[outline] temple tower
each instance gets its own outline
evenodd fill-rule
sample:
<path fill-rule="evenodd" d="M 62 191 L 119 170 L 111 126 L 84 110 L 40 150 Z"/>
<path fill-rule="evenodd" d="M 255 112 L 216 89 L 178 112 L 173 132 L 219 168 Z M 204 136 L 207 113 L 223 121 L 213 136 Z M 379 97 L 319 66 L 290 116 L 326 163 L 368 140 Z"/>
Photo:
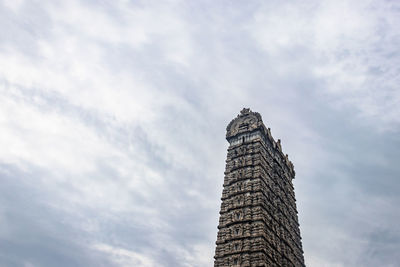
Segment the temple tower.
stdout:
<path fill-rule="evenodd" d="M 226 138 L 229 143 L 222 196 L 222 200 L 216 245 L 214 267 L 242 266 L 305 266 L 292 181 L 296 177 L 292 162 L 282 152 L 280 140 L 275 141 L 271 135 L 270 130 L 265 127 L 260 114 L 244 108 L 239 115 L 228 124 Z"/>

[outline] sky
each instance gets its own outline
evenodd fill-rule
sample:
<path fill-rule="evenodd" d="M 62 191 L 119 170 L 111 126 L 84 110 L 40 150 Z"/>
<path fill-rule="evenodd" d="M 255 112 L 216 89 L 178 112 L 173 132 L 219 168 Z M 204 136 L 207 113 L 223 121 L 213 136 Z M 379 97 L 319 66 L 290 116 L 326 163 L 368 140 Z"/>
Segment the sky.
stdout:
<path fill-rule="evenodd" d="M 306 266 L 400 266 L 400 150 L 400 1 L 391 0 L 230 1 L 226 0 L 182 1 L 77 0 L 57 1 L 0 0 L 0 266 L 36 267 L 71 266 L 206 267 L 213 265 L 227 144 L 225 137 L 226 125 L 245 107 L 260 113 L 275 139 L 281 139 L 283 149 L 295 166 L 296 174 L 294 184 Z"/>

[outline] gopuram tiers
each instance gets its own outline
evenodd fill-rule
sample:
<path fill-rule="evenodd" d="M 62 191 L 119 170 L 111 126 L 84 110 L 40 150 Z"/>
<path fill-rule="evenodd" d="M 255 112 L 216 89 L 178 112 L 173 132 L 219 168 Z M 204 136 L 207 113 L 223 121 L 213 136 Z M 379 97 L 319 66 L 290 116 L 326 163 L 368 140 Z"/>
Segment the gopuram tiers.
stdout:
<path fill-rule="evenodd" d="M 293 186 L 292 181 L 295 176 L 293 164 L 282 151 L 280 140 L 275 141 L 271 135 L 270 129 L 265 127 L 260 114 L 244 108 L 239 115 L 228 124 L 226 138 L 229 143 L 224 180 L 216 246 L 214 266 L 218 267 L 239 266 L 243 267 L 264 266 L 305 266 Z"/>

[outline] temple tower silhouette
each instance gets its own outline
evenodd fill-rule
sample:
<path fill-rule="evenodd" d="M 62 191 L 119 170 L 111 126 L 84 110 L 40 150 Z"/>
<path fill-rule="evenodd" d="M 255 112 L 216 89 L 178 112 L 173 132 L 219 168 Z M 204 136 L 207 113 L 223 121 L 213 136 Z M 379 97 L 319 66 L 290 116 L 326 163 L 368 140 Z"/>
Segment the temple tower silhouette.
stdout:
<path fill-rule="evenodd" d="M 214 264 L 215 267 L 245 266 L 305 266 L 304 261 L 294 190 L 292 182 L 295 176 L 293 164 L 282 151 L 280 140 L 275 141 L 271 135 L 270 129 L 265 127 L 260 114 L 244 108 L 239 115 L 228 124 L 226 138 L 229 143 L 223 188 Z"/>

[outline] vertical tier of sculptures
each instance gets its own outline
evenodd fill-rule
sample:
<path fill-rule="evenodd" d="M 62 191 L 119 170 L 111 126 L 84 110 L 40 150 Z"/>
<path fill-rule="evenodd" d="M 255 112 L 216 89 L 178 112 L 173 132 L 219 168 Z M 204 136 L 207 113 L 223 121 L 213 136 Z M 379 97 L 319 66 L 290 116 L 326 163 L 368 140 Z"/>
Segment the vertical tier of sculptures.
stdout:
<path fill-rule="evenodd" d="M 264 125 L 260 114 L 244 108 L 237 117 L 228 124 L 226 138 L 230 144 L 228 150 L 222 196 L 222 200 L 216 245 L 214 267 L 222 267 L 239 266 L 243 267 L 264 266 L 305 266 L 302 247 L 293 185 L 292 180 L 295 176 L 293 165 L 288 156 L 283 154 L 280 142 L 273 139 L 270 132 Z"/>

